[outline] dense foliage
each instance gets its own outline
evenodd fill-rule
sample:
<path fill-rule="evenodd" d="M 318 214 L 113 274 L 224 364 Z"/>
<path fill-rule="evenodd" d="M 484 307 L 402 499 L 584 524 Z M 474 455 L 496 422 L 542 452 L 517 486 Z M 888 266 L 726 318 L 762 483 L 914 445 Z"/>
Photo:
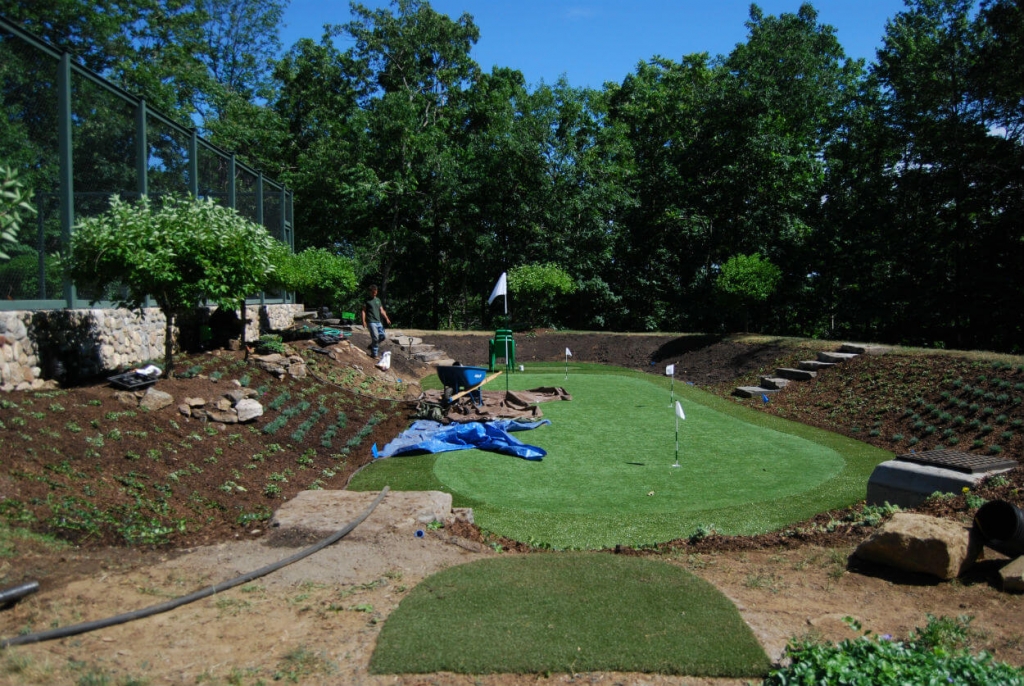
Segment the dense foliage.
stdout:
<path fill-rule="evenodd" d="M 18 241 L 17 236 L 21 224 L 25 218 L 35 214 L 35 209 L 28 203 L 25 191 L 18 179 L 15 171 L 8 167 L 0 167 L 0 241 L 15 245 Z M 6 253 L 0 251 L 0 260 L 6 260 L 10 259 Z"/>
<path fill-rule="evenodd" d="M 1009 665 L 995 662 L 989 653 L 972 654 L 964 647 L 969 637 L 970 618 L 962 617 L 955 619 L 929 616 L 927 627 L 915 631 L 905 640 L 894 639 L 890 636 L 877 636 L 868 632 L 863 636 L 834 645 L 805 640 L 792 641 L 785 652 L 791 663 L 787 666 L 776 670 L 763 682 L 765 686 L 779 686 L 803 684 L 842 684 L 872 686 L 907 684 L 956 684 L 962 686 L 983 686 L 994 683 L 1012 686 L 1024 684 L 1024 672 Z"/>
<path fill-rule="evenodd" d="M 297 253 L 291 253 L 282 243 L 275 247 L 273 283 L 288 291 L 297 292 L 305 305 L 310 309 L 325 306 L 334 309 L 340 309 L 353 294 L 357 284 L 355 270 L 351 259 L 336 255 L 323 248 L 309 248 Z"/>
<path fill-rule="evenodd" d="M 1024 296 L 1024 77 L 1024 8 L 1013 0 L 913 0 L 889 21 L 875 61 L 848 60 L 835 29 L 820 23 L 811 3 L 775 17 L 752 5 L 746 39 L 726 55 L 643 56 L 624 81 L 589 90 L 561 81 L 528 86 L 520 72 L 500 65 L 485 73 L 471 56 L 480 32 L 469 14 L 454 18 L 438 13 L 424 0 L 398 0 L 385 10 L 353 5 L 351 21 L 275 53 L 282 0 L 139 0 L 98 3 L 104 11 L 87 11 L 85 0 L 26 3 L 0 0 L 0 13 L 45 36 L 185 123 L 199 121 L 204 132 L 296 189 L 297 242 L 352 258 L 360 283 L 377 282 L 388 308 L 411 325 L 452 328 L 492 325 L 498 313 L 485 302 L 496 275 L 525 265 L 554 264 L 577 286 L 553 299 L 545 319 L 558 326 L 634 330 L 719 330 L 751 325 L 778 333 L 1017 351 L 1024 343 L 1017 305 Z M 780 270 L 776 287 L 769 298 L 721 297 L 725 266 L 755 254 Z M 20 118 L 8 117 L 0 126 L 0 162 L 33 169 Z"/>

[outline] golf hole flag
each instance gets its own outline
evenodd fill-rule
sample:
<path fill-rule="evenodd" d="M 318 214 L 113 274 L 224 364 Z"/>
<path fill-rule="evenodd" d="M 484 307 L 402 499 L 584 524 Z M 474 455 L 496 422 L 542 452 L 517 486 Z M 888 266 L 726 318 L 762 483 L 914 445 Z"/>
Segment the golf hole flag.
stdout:
<path fill-rule="evenodd" d="M 674 364 L 670 365 L 668 365 L 665 370 L 665 375 L 674 376 Z"/>
<path fill-rule="evenodd" d="M 565 353 L 566 357 L 572 357 L 572 355 L 571 351 L 568 347 L 565 349 Z"/>
<path fill-rule="evenodd" d="M 498 296 L 507 296 L 507 273 L 503 272 L 500 276 L 488 300 L 488 304 L 491 304 Z"/>
<path fill-rule="evenodd" d="M 676 468 L 680 467 L 679 460 L 679 420 L 685 419 L 685 414 L 679 401 L 675 401 L 674 406 L 676 418 L 675 419 L 675 461 L 672 467 Z"/>
<path fill-rule="evenodd" d="M 685 414 L 683 409 L 679 401 L 675 401 L 675 412 L 676 416 L 680 419 L 685 419 Z"/>

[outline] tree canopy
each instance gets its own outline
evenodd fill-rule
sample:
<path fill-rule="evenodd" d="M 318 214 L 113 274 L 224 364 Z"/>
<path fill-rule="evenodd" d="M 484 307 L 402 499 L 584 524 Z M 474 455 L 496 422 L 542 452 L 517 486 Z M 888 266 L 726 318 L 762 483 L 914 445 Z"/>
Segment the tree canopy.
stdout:
<path fill-rule="evenodd" d="M 277 52 L 276 28 L 284 0 L 145 0 L 100 4 L 101 12 L 85 12 L 83 0 L 0 1 L 0 10 L 186 122 L 200 121 L 204 132 L 282 178 L 295 191 L 298 246 L 349 260 L 358 284 L 378 283 L 387 305 L 413 327 L 490 327 L 496 314 L 485 300 L 497 274 L 547 264 L 575 286 L 544 306 L 546 324 L 578 328 L 724 331 L 737 325 L 737 307 L 722 307 L 723 295 L 743 293 L 755 323 L 776 333 L 1018 351 L 1024 346 L 1024 326 L 1017 315 L 1024 291 L 1024 58 L 1024 10 L 1016 0 L 912 0 L 888 22 L 875 61 L 849 60 L 834 28 L 822 23 L 812 3 L 775 16 L 751 5 L 746 38 L 726 55 L 643 56 L 625 80 L 592 90 L 560 81 L 528 85 L 520 72 L 500 64 L 484 72 L 472 57 L 480 32 L 471 15 L 445 16 L 424 0 L 397 0 L 381 10 L 352 4 L 351 19 Z M 761 287 L 731 285 L 731 272 L 768 275 L 741 255 L 779 271 L 770 298 L 751 298 Z M 15 166 L 29 170 L 32 146 L 3 143 Z M 9 117 L 0 142 L 23 135 Z"/>

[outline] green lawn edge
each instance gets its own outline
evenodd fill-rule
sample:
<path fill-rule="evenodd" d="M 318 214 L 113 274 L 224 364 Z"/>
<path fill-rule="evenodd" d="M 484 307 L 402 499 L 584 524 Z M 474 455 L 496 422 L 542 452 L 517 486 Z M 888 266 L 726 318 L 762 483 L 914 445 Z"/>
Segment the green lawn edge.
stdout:
<path fill-rule="evenodd" d="M 625 545 L 637 547 L 652 546 L 714 527 L 718 532 L 734 535 L 750 535 L 781 529 L 825 511 L 849 506 L 865 498 L 867 481 L 876 464 L 892 458 L 892 453 L 851 438 L 761 412 L 687 384 L 675 383 L 673 388 L 680 399 L 697 403 L 754 426 L 796 436 L 835 451 L 845 462 L 839 473 L 822 484 L 795 496 L 685 514 L 648 514 L 639 522 L 587 514 L 523 512 L 494 506 L 476 500 L 447 486 L 433 474 L 433 465 L 438 456 L 426 455 L 381 462 L 359 474 L 349 486 L 354 490 L 378 490 L 386 484 L 397 490 L 440 490 L 452 493 L 455 507 L 473 507 L 476 522 L 481 528 L 502 536 L 542 547 L 594 549 Z M 569 373 L 629 375 L 667 389 L 672 381 L 666 377 L 626 369 L 593 364 L 569 364 Z M 530 373 L 564 374 L 566 365 L 557 363 L 533 363 Z M 437 381 L 428 377 L 425 387 Z M 650 530 L 662 532 L 653 537 Z"/>
<path fill-rule="evenodd" d="M 522 556 L 500 556 L 446 569 L 420 582 L 389 616 L 379 636 L 369 667 L 372 674 L 453 672 L 473 674 L 616 671 L 711 677 L 753 678 L 766 676 L 771 662 L 731 601 L 707 582 L 670 563 L 652 559 L 577 552 Z"/>

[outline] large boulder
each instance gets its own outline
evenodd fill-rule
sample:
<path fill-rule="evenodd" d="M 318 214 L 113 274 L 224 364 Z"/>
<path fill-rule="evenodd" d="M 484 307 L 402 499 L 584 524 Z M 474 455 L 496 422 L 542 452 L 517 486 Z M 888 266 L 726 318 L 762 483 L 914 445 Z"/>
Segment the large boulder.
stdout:
<path fill-rule="evenodd" d="M 150 411 L 156 411 L 172 405 L 175 402 L 173 396 L 165 392 L 151 387 L 146 392 L 139 401 L 139 406 Z"/>
<path fill-rule="evenodd" d="M 264 411 L 263 406 L 256 400 L 249 398 L 244 398 L 238 402 L 234 408 L 237 414 L 237 422 L 244 423 L 254 420 L 263 415 Z"/>
<path fill-rule="evenodd" d="M 982 550 L 982 541 L 973 528 L 954 522 L 920 514 L 902 512 L 894 514 L 893 518 L 858 546 L 854 555 L 862 559 L 910 572 L 924 573 L 943 579 L 956 578 L 972 565 Z"/>
<path fill-rule="evenodd" d="M 1024 557 L 1018 557 L 1001 568 L 999 573 L 1004 591 L 1021 593 L 1019 592 L 1024 592 Z"/>

